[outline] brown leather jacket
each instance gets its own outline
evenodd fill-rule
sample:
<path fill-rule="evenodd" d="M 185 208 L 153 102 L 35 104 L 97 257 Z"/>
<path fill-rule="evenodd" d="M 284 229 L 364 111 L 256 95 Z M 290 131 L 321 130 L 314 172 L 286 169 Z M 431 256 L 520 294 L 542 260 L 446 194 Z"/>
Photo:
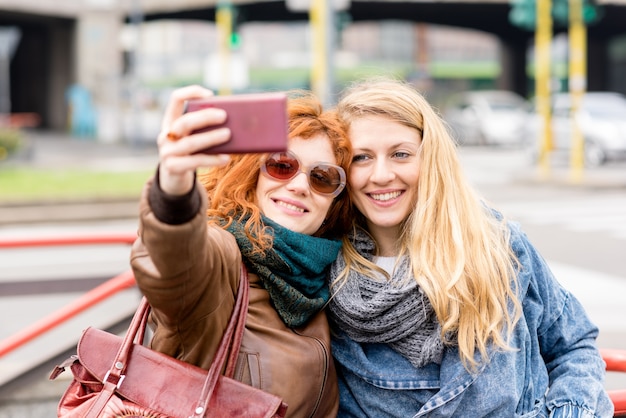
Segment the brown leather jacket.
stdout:
<path fill-rule="evenodd" d="M 153 308 L 151 318 L 157 326 L 151 343 L 152 349 L 207 369 L 232 312 L 240 278 L 241 254 L 233 236 L 221 228 L 207 227 L 205 213 L 207 203 L 205 193 L 199 184 L 182 205 L 180 199 L 173 205 L 151 181 L 144 190 L 140 205 L 140 220 L 139 237 L 132 248 L 131 263 L 138 284 Z M 288 328 L 272 306 L 267 292 L 256 275 L 249 273 L 250 297 L 246 327 L 235 374 L 236 379 L 281 397 L 288 405 L 287 417 L 336 417 L 339 399 L 336 374 L 330 350 L 330 336 L 325 312 L 320 312 L 307 325 L 297 329 Z M 155 213 L 160 211 L 191 212 L 184 223 L 175 222 L 163 223 Z"/>

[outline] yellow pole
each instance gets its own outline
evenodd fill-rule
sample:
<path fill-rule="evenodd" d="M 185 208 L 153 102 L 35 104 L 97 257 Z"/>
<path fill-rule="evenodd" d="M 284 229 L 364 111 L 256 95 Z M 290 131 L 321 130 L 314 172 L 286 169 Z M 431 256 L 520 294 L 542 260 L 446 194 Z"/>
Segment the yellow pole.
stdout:
<path fill-rule="evenodd" d="M 328 14 L 327 11 L 329 0 L 312 0 L 312 4 L 310 10 L 310 22 L 312 34 L 312 47 L 313 59 L 311 73 L 311 86 L 312 90 L 320 99 L 324 104 L 327 100 L 327 87 L 329 76 L 327 62 L 327 27 L 328 23 L 327 18 Z"/>
<path fill-rule="evenodd" d="M 583 21 L 582 10 L 583 4 L 583 0 L 569 0 L 569 88 L 572 101 L 572 143 L 570 159 L 571 177 L 573 182 L 578 183 L 582 180 L 584 168 L 584 140 L 580 125 L 578 115 L 586 88 L 586 57 L 587 53 L 586 34 L 586 27 Z"/>
<path fill-rule="evenodd" d="M 539 161 L 541 174 L 545 177 L 548 177 L 550 173 L 550 152 L 553 146 L 552 141 L 550 84 L 551 64 L 552 19 L 551 14 L 552 0 L 536 0 L 536 8 L 537 23 L 535 37 L 535 82 L 537 109 L 542 121 L 541 143 L 539 153 Z"/>
<path fill-rule="evenodd" d="M 220 2 L 216 10 L 215 20 L 218 33 L 218 57 L 220 64 L 220 71 L 219 78 L 220 86 L 218 92 L 219 95 L 228 95 L 232 93 L 231 82 L 231 55 L 230 42 L 233 26 L 233 18 L 232 5 L 228 2 Z"/>

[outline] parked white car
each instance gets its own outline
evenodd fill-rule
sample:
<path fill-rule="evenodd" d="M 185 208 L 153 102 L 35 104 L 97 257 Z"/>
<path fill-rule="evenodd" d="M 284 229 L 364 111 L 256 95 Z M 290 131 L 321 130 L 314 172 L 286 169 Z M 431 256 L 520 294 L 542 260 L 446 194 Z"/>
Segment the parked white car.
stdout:
<path fill-rule="evenodd" d="M 457 141 L 462 145 L 509 145 L 520 146 L 525 140 L 526 126 L 529 115 L 529 102 L 521 96 L 513 92 L 504 90 L 486 90 L 482 91 L 470 91 L 453 95 L 447 102 L 442 112 L 443 117 L 450 127 Z"/>
<path fill-rule="evenodd" d="M 578 113 L 574 116 L 572 108 L 572 99 L 569 93 L 558 93 L 553 95 L 552 102 L 552 118 L 553 154 L 560 155 L 568 155 L 571 151 L 573 139 L 574 120 L 578 122 L 584 141 L 584 158 L 586 166 L 599 166 L 612 159 L 621 159 L 626 158 L 626 96 L 613 92 L 587 92 L 584 96 Z M 529 135 L 533 140 L 533 154 L 536 158 L 542 141 L 541 130 L 543 123 L 539 115 L 535 114 L 529 124 Z"/>

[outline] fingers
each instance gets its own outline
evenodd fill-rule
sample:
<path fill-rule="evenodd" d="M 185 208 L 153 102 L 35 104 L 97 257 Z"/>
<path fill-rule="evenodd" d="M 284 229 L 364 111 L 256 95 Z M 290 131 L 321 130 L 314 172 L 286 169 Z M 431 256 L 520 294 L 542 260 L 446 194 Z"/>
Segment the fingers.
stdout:
<path fill-rule="evenodd" d="M 171 155 L 175 155 L 182 156 L 195 154 L 205 149 L 227 142 L 230 138 L 231 132 L 229 128 L 217 128 L 208 131 L 196 133 L 186 136 L 181 137 L 172 131 L 166 132 L 162 132 L 159 136 L 159 154 L 161 158 Z"/>
<path fill-rule="evenodd" d="M 188 193 L 194 186 L 194 172 L 199 167 L 205 167 L 222 165 L 227 163 L 229 159 L 228 155 L 221 154 L 215 155 L 199 154 L 180 158 L 167 158 L 162 161 L 159 172 L 159 181 L 161 190 L 170 195 L 179 196 Z"/>
<path fill-rule="evenodd" d="M 197 168 L 206 167 L 221 166 L 228 162 L 230 157 L 225 154 L 197 154 L 183 158 L 171 158 L 164 160 L 160 167 L 160 171 L 175 176 L 182 176 L 189 172 L 193 173 Z"/>
<path fill-rule="evenodd" d="M 160 168 L 159 172 L 161 189 L 170 195 L 181 195 L 190 191 L 193 186 L 193 182 L 195 170 L 201 167 L 208 167 L 222 165 L 228 161 L 229 157 L 225 155 L 211 155 L 199 153 L 201 150 L 229 141 L 231 132 L 228 128 L 210 128 L 224 122 L 227 116 L 223 110 L 215 108 L 209 108 L 183 114 L 185 101 L 191 99 L 212 97 L 213 93 L 209 90 L 196 85 L 176 89 L 172 94 L 164 115 L 161 132 L 157 139 L 159 151 Z M 206 132 L 197 132 L 204 128 L 209 128 Z"/>
<path fill-rule="evenodd" d="M 227 117 L 225 110 L 214 108 L 204 109 L 184 114 L 173 120 L 171 124 L 167 126 L 164 125 L 159 139 L 159 145 L 163 140 L 176 141 L 191 135 L 195 132 L 206 128 L 210 129 L 212 127 L 224 123 Z M 212 145 L 217 145 L 219 142 Z"/>
<path fill-rule="evenodd" d="M 213 96 L 213 92 L 210 90 L 198 85 L 191 85 L 174 90 L 170 96 L 170 99 L 166 108 L 162 124 L 162 130 L 168 130 L 175 119 L 183 114 L 184 104 L 186 100 L 208 98 Z"/>
<path fill-rule="evenodd" d="M 204 132 L 195 134 L 175 140 L 168 140 L 168 136 L 172 136 L 171 132 L 161 134 L 159 150 L 160 170 L 160 182 L 162 190 L 169 194 L 180 195 L 187 193 L 193 186 L 193 174 L 199 167 L 211 167 L 225 164 L 230 158 L 226 155 L 211 155 L 197 152 L 226 141 L 230 138 L 230 130 L 225 127 Z"/>

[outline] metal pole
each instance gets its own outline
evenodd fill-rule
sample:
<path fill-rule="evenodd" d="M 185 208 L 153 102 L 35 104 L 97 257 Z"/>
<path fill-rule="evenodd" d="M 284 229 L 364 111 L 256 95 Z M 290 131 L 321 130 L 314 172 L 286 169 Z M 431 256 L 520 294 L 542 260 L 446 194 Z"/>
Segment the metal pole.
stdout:
<path fill-rule="evenodd" d="M 333 0 L 326 0 L 326 6 L 325 10 L 326 14 L 326 24 L 325 28 L 326 40 L 326 57 L 325 61 L 326 67 L 326 95 L 322 102 L 329 106 L 335 101 L 334 86 L 335 81 L 334 76 L 334 56 L 336 37 L 336 14 L 335 9 L 333 6 Z"/>
<path fill-rule="evenodd" d="M 540 170 L 544 177 L 550 176 L 550 152 L 553 146 L 552 142 L 550 84 L 551 64 L 552 18 L 551 15 L 552 0 L 536 0 L 536 7 L 537 23 L 535 37 L 535 83 L 537 108 L 541 118 L 543 125 L 539 155 Z"/>
<path fill-rule="evenodd" d="M 133 30 L 134 40 L 132 48 L 129 55 L 130 76 L 131 80 L 130 85 L 132 108 L 133 118 L 132 126 L 133 128 L 130 134 L 131 145 L 132 149 L 136 149 L 140 142 L 142 134 L 142 106 L 140 102 L 141 77 L 139 64 L 141 48 L 141 28 L 144 18 L 140 2 L 139 0 L 133 0 L 132 5 L 131 19 L 130 20 Z"/>
<path fill-rule="evenodd" d="M 10 114 L 11 110 L 11 94 L 10 81 L 10 66 L 11 58 L 6 55 L 0 55 L 0 116 L 6 115 Z"/>
<path fill-rule="evenodd" d="M 15 27 L 0 27 L 0 115 L 10 114 L 11 110 L 11 99 L 10 76 L 10 65 L 13 54 L 21 37 L 21 32 L 19 28 Z"/>
<path fill-rule="evenodd" d="M 582 10 L 583 3 L 582 0 L 569 0 L 569 88 L 572 101 L 572 143 L 570 159 L 571 173 L 572 182 L 578 183 L 583 179 L 584 163 L 584 138 L 580 127 L 579 112 L 586 88 L 586 57 L 587 53 L 586 36 L 586 27 L 583 21 Z"/>
<path fill-rule="evenodd" d="M 219 2 L 216 12 L 215 20 L 218 31 L 218 57 L 220 65 L 219 76 L 219 84 L 218 95 L 228 95 L 232 93 L 231 78 L 231 65 L 232 57 L 230 45 L 230 40 L 232 35 L 233 25 L 233 11 L 231 2 L 227 0 Z"/>
<path fill-rule="evenodd" d="M 313 0 L 310 12 L 310 21 L 312 33 L 312 46 L 313 58 L 311 74 L 311 88 L 323 104 L 330 105 L 334 99 L 333 94 L 333 85 L 334 87 L 332 58 L 334 49 L 334 11 L 332 5 L 331 0 Z"/>

